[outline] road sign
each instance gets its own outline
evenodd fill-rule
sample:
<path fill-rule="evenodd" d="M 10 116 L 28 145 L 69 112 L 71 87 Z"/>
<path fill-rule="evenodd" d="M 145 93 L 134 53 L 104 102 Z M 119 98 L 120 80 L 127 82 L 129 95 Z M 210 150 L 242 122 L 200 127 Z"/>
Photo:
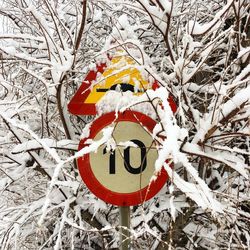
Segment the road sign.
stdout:
<path fill-rule="evenodd" d="M 96 103 L 102 99 L 107 91 L 111 90 L 128 91 L 132 91 L 135 95 L 139 95 L 144 94 L 145 90 L 153 88 L 154 89 L 158 87 L 156 80 L 154 83 L 150 83 L 143 78 L 135 62 L 131 57 L 127 56 L 114 56 L 111 61 L 109 65 L 104 64 L 96 65 L 96 70 L 91 70 L 87 75 L 82 84 L 76 93 L 73 97 L 68 105 L 68 109 L 72 114 L 79 115 L 97 115 Z M 170 105 L 175 113 L 176 107 L 172 97 L 169 98 Z"/>
<path fill-rule="evenodd" d="M 106 145 L 100 146 L 97 151 L 84 155 L 78 159 L 78 166 L 81 177 L 91 192 L 101 199 L 109 203 L 120 206 L 130 206 L 139 204 L 151 198 L 156 195 L 166 182 L 167 178 L 167 174 L 164 169 L 159 173 L 157 173 L 156 180 L 150 182 L 151 178 L 155 173 L 155 162 L 158 157 L 156 143 L 150 134 L 156 124 L 156 122 L 149 117 L 141 113 L 133 111 L 126 111 L 123 113 L 119 113 L 117 118 L 115 112 L 108 113 L 96 119 L 91 125 L 89 137 L 82 140 L 79 145 L 79 150 L 88 145 L 87 140 L 89 139 L 98 140 L 102 138 L 102 129 L 109 126 L 114 128 L 112 136 L 116 145 L 115 150 L 108 151 Z"/>

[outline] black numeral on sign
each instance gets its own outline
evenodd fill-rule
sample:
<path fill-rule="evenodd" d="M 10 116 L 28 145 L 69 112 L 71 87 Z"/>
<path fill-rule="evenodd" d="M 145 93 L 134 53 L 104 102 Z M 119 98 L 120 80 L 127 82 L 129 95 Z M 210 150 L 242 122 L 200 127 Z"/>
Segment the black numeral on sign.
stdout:
<path fill-rule="evenodd" d="M 146 154 L 146 148 L 144 144 L 141 141 L 137 140 L 131 140 L 132 142 L 138 146 L 141 150 L 141 163 L 139 167 L 132 167 L 130 163 L 130 147 L 127 147 L 124 151 L 124 165 L 127 171 L 133 174 L 138 174 L 144 171 L 146 167 L 147 163 Z"/>
<path fill-rule="evenodd" d="M 134 174 L 138 174 L 142 173 L 145 169 L 147 165 L 146 152 L 146 148 L 143 142 L 142 142 L 138 140 L 130 140 L 139 147 L 141 151 L 141 162 L 139 166 L 137 167 L 135 167 L 131 166 L 130 159 L 130 147 L 128 147 L 125 149 L 124 150 L 124 166 L 129 173 Z M 115 174 L 116 172 L 116 151 L 114 150 L 110 152 L 109 159 L 109 174 Z M 105 154 L 107 153 L 106 146 L 103 150 L 103 154 Z"/>
<path fill-rule="evenodd" d="M 116 162 L 115 155 L 115 150 L 111 150 L 109 157 L 109 173 L 111 174 L 115 174 L 115 166 Z M 106 146 L 103 150 L 103 154 L 106 154 L 107 150 L 106 152 Z"/>

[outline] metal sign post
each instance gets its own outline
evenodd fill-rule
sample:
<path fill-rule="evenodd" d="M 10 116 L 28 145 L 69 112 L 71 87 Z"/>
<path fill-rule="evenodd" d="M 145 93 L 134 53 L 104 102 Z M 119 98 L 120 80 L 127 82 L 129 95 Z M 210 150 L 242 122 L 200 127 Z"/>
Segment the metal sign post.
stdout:
<path fill-rule="evenodd" d="M 130 248 L 131 241 L 130 238 L 130 207 L 128 206 L 121 206 L 119 207 L 120 223 L 121 228 L 120 233 L 121 233 L 120 240 L 121 244 L 120 246 L 120 250 L 129 250 Z"/>

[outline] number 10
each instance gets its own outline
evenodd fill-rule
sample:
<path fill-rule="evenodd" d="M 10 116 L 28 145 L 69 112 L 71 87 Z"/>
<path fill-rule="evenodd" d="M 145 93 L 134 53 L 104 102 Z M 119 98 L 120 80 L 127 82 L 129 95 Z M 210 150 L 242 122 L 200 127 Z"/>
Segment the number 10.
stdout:
<path fill-rule="evenodd" d="M 127 171 L 132 174 L 138 174 L 142 173 L 145 169 L 147 165 L 146 152 L 146 148 L 143 142 L 140 141 L 135 139 L 130 141 L 132 142 L 138 146 L 141 150 L 141 162 L 139 166 L 140 167 L 135 167 L 131 166 L 130 161 L 130 147 L 125 148 L 124 151 L 124 166 Z M 116 152 L 115 150 L 111 152 L 109 158 L 109 174 L 115 174 L 116 172 Z M 103 150 L 103 154 L 107 154 L 106 147 Z"/>

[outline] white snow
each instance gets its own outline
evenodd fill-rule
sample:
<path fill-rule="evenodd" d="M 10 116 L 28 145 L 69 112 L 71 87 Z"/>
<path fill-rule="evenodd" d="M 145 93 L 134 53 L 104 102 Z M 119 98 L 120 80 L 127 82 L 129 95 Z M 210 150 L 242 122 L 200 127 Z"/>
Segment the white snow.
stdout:
<path fill-rule="evenodd" d="M 49 147 L 51 148 L 55 148 L 71 150 L 77 150 L 78 144 L 78 142 L 77 141 L 65 140 L 58 141 L 51 139 L 48 138 L 44 139 L 44 138 L 39 141 L 41 141 Z M 12 153 L 15 154 L 17 154 L 23 152 L 37 149 L 43 147 L 38 141 L 34 140 L 30 140 L 23 143 L 17 145 L 12 149 Z"/>
<path fill-rule="evenodd" d="M 190 34 L 195 35 L 201 35 L 205 33 L 209 30 L 212 30 L 218 28 L 218 26 L 222 23 L 220 23 L 222 19 L 221 18 L 224 14 L 230 7 L 234 1 L 235 0 L 229 0 L 226 5 L 217 13 L 216 14 L 212 21 L 211 21 L 208 23 L 203 24 L 199 24 L 197 21 L 191 20 L 189 21 L 188 26 L 188 27 Z"/>

